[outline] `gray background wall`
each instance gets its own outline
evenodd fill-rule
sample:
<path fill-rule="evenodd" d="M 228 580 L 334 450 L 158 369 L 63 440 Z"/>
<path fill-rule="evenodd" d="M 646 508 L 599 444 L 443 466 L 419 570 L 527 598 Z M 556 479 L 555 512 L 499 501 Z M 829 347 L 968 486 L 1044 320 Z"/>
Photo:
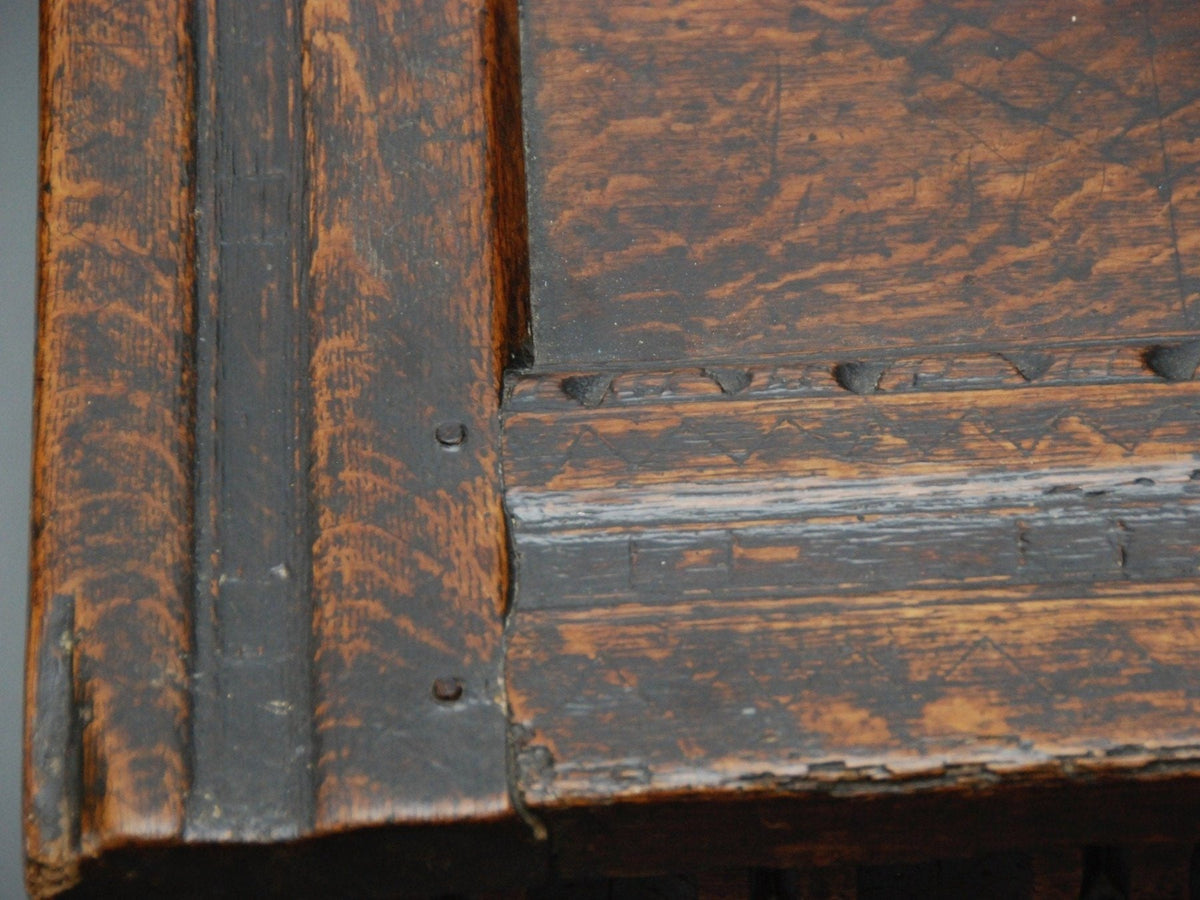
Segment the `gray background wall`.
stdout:
<path fill-rule="evenodd" d="M 0 0 L 0 900 L 23 897 L 20 833 L 20 770 L 23 646 L 25 623 L 29 464 L 33 348 L 37 115 L 37 0 Z"/>

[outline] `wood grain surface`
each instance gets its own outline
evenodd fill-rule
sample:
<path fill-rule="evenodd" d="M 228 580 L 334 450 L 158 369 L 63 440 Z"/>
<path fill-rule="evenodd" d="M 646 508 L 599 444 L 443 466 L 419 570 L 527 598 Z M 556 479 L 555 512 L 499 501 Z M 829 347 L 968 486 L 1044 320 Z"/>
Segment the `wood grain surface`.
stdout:
<path fill-rule="evenodd" d="M 79 857 L 127 842 L 178 839 L 183 831 L 187 785 L 188 655 L 190 651 L 191 529 L 190 461 L 192 301 L 190 142 L 193 90 L 186 2 L 99 3 L 58 0 L 43 5 L 41 263 L 29 669 L 25 815 L 30 888 L 36 893 L 55 891 L 76 880 Z"/>
<path fill-rule="evenodd" d="M 1115 768 L 1130 771 L 1175 761 L 1194 770 L 1197 764 L 1195 638 L 1200 606 L 1188 583 L 1154 587 L 1095 584 L 1082 597 L 1035 591 L 945 591 L 874 595 L 851 605 L 827 596 L 822 603 L 747 601 L 732 609 L 721 604 L 609 607 L 602 620 L 590 611 L 554 610 L 519 613 L 511 631 L 511 692 L 514 721 L 526 738 L 518 777 L 530 803 L 550 807 L 641 795 L 714 791 L 805 791 L 836 784 L 879 790 L 889 782 L 947 778 L 986 781 L 999 777 L 1019 780 L 1021 770 Z"/>
<path fill-rule="evenodd" d="M 552 367 L 656 360 L 759 359 L 765 354 L 837 347 L 846 352 L 902 347 L 1028 345 L 1059 339 L 1194 334 L 1200 322 L 1200 184 L 1196 171 L 1199 129 L 1200 11 L 1184 0 L 1079 4 L 888 2 L 740 2 L 734 15 L 725 0 L 660 3 L 532 0 L 523 7 L 525 112 L 528 151 L 534 344 L 537 363 Z"/>
<path fill-rule="evenodd" d="M 559 866 L 584 870 L 602 857 L 615 867 L 641 864 L 631 846 L 692 813 L 670 804 L 686 799 L 700 821 L 688 849 L 657 843 L 680 867 L 755 856 L 774 864 L 794 858 L 864 860 L 901 852 L 899 835 L 871 837 L 879 814 L 825 806 L 821 798 L 994 791 L 983 817 L 1008 815 L 1030 782 L 1065 789 L 1094 782 L 1195 776 L 1198 757 L 1196 656 L 1198 528 L 1197 382 L 1170 382 L 1148 368 L 1145 350 L 1118 346 L 1063 349 L 1034 358 L 990 353 L 885 357 L 871 388 L 861 393 L 844 384 L 832 359 L 650 371 L 540 372 L 510 376 L 504 424 L 504 464 L 517 587 L 508 632 L 510 710 L 521 794 L 559 842 L 582 841 L 585 849 L 559 852 Z M 743 820 L 730 806 L 787 799 L 805 824 L 776 828 L 750 815 L 752 836 L 727 855 L 714 839 Z M 920 835 L 954 854 L 979 845 L 980 836 L 896 800 L 895 815 L 922 821 Z M 1093 812 L 1053 805 L 1058 837 L 1104 837 Z M 900 872 L 897 892 L 913 877 L 936 895 L 943 871 Z M 1148 802 L 1147 819 L 1124 835 L 1164 836 Z M 859 870 L 857 890 L 883 897 L 887 891 Z M 1179 815 L 1196 818 L 1197 795 L 1184 791 Z M 1028 820 L 1013 828 L 1028 844 L 1038 828 Z M 603 825 L 575 815 L 604 805 Z M 1066 875 L 1077 893 L 1087 873 Z"/>
<path fill-rule="evenodd" d="M 478 3 L 311 2 L 304 5 L 302 32 L 308 153 L 313 416 L 312 498 L 314 521 L 316 828 L 397 821 L 488 819 L 512 813 L 507 790 L 500 642 L 506 592 L 504 540 L 497 453 L 499 378 L 507 347 L 494 330 L 495 220 L 487 200 L 488 165 L 482 5 Z M 440 679 L 456 685 L 449 698 L 434 696 Z"/>
<path fill-rule="evenodd" d="M 43 5 L 43 145 L 37 443 L 24 813 L 33 896 L 438 896 L 499 890 L 506 896 L 1008 896 L 1175 890 L 1199 869 L 1200 400 L 1199 16 L 1195 5 L 1159 0 L 1080 5 L 936 3 L 606 3 L 496 0 L 203 0 L 195 3 L 50 0 Z"/>
<path fill-rule="evenodd" d="M 1200 417 L 1200 382 L 1046 387 L 1034 385 L 1014 390 L 883 393 L 863 397 L 847 392 L 801 401 L 715 397 L 693 402 L 666 401 L 611 408 L 513 412 L 505 420 L 507 488 L 517 503 L 528 492 L 557 493 L 619 490 L 672 483 L 731 483 L 806 479 L 805 488 L 823 479 L 832 485 L 849 484 L 858 479 L 992 471 L 1034 472 L 1063 468 L 1129 468 L 1168 460 L 1186 466 L 1193 458 L 1193 436 Z"/>
<path fill-rule="evenodd" d="M 308 2 L 109 6 L 66 0 L 45 6 L 42 281 L 33 611 L 26 780 L 29 886 L 34 896 L 210 896 L 217 882 L 248 896 L 378 896 L 526 883 L 546 855 L 510 801 L 500 642 L 508 579 L 498 465 L 500 370 L 523 340 L 523 217 L 514 7 L 505 3 Z M 484 872 L 455 865 L 469 851 L 491 860 Z"/>

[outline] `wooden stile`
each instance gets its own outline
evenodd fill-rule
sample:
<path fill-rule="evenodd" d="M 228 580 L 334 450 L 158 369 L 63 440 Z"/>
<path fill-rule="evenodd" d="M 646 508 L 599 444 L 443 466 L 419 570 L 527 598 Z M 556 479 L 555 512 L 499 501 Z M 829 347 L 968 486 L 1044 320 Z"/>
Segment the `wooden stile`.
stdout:
<path fill-rule="evenodd" d="M 481 4 L 314 3 L 304 8 L 303 30 L 310 210 L 313 426 L 315 736 L 317 777 L 316 824 L 322 830 L 376 822 L 492 819 L 511 814 L 506 785 L 500 639 L 506 587 L 496 419 L 505 341 L 494 329 L 496 223 L 489 208 L 486 104 Z M 448 703 L 434 696 L 437 679 L 458 680 L 462 696 Z"/>
<path fill-rule="evenodd" d="M 525 882 L 542 854 L 509 798 L 500 640 L 507 585 L 498 463 L 500 372 L 524 324 L 505 294 L 521 291 L 519 175 L 492 189 L 514 158 L 512 120 L 500 121 L 516 84 L 501 66 L 514 38 L 513 11 L 499 4 L 265 3 L 106 8 L 70 1 L 47 5 L 41 382 L 27 794 L 30 886 L 36 895 L 113 890 L 205 897 L 216 877 L 258 894 L 372 896 Z M 486 847 L 496 858 L 483 874 L 453 864 L 469 848 Z"/>
<path fill-rule="evenodd" d="M 189 768 L 187 741 L 191 555 L 190 489 L 193 292 L 191 142 L 193 83 L 186 3 L 134 3 L 114 8 L 91 2 L 50 2 L 43 6 L 43 127 L 37 419 L 35 445 L 34 533 L 25 784 L 30 887 L 35 893 L 52 892 L 77 880 L 80 858 L 128 841 L 178 840 L 183 832 Z"/>

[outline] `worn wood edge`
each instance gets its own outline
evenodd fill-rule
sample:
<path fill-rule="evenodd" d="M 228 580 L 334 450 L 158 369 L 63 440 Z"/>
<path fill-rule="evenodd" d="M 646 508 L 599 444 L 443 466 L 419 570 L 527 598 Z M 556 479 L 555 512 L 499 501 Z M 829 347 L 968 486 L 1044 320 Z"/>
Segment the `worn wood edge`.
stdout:
<path fill-rule="evenodd" d="M 951 590 L 961 578 L 973 587 L 1059 581 L 1077 584 L 1117 577 L 1143 583 L 1196 575 L 1194 527 L 1200 479 L 1193 431 L 1200 425 L 1199 382 L 1049 385 L 952 392 L 881 393 L 863 397 L 846 391 L 824 397 L 743 399 L 721 395 L 676 402 L 670 397 L 638 405 L 511 412 L 504 418 L 506 498 L 518 570 L 517 609 L 605 606 L 630 602 L 721 599 L 740 604 L 759 596 L 795 597 L 797 583 L 816 598 L 837 590 L 849 604 L 861 595 L 939 584 Z"/>
<path fill-rule="evenodd" d="M 939 584 L 949 589 L 961 578 L 974 587 L 1061 581 L 1077 584 L 1117 577 L 1145 583 L 1196 575 L 1194 523 L 1200 494 L 1200 461 L 1194 448 L 1199 382 L 1032 387 L 1009 390 L 851 395 L 796 400 L 716 398 L 621 407 L 512 413 L 505 420 L 506 501 L 519 573 L 514 602 L 519 609 L 601 606 L 643 601 L 724 599 L 739 604 L 758 596 L 795 597 L 797 583 L 816 598 L 838 590 L 848 603 L 859 595 Z"/>
<path fill-rule="evenodd" d="M 1102 735 L 1095 722 L 1074 735 L 1030 733 L 979 733 L 969 720 L 941 734 L 920 723 L 899 750 L 891 730 L 909 723 L 899 711 L 893 720 L 836 720 L 832 726 L 789 722 L 794 703 L 778 716 L 756 678 L 736 666 L 743 657 L 767 667 L 830 628 L 831 619 L 841 617 L 858 644 L 887 653 L 866 638 L 872 628 L 886 633 L 925 674 L 923 692 L 942 683 L 939 665 L 918 655 L 926 634 L 967 617 L 978 627 L 999 629 L 1001 645 L 1012 638 L 1018 616 L 1030 630 L 1075 610 L 1101 621 L 1120 612 L 1128 623 L 1158 613 L 1143 628 L 1163 632 L 1163 620 L 1172 610 L 1197 608 L 1195 581 L 1152 586 L 1123 583 L 1098 586 L 1094 595 L 1026 588 L 994 591 L 902 592 L 849 604 L 831 596 L 806 619 L 808 601 L 750 601 L 740 605 L 680 602 L 670 607 L 632 605 L 593 609 L 517 611 L 509 627 L 510 691 L 518 783 L 525 802 L 539 817 L 554 809 L 619 801 L 652 802 L 693 797 L 714 800 L 745 795 L 874 794 L 921 792 L 948 785 L 962 790 L 1039 778 L 1137 777 L 1169 773 L 1200 777 L 1200 735 L 1183 716 L 1175 733 L 1147 737 L 1154 719 L 1130 720 L 1129 698 Z M 712 729 L 689 728 L 697 699 L 714 691 L 670 676 L 674 670 L 696 664 L 711 670 L 703 685 L 715 684 L 722 708 L 704 707 L 708 726 L 721 715 L 726 733 L 746 733 L 739 743 L 711 747 Z M 948 647 L 952 672 L 982 647 L 985 660 L 995 653 L 1017 666 L 991 639 L 968 630 Z M 865 714 L 848 677 L 840 690 L 814 688 L 814 701 L 834 699 Z M 922 702 L 971 696 L 988 694 L 968 681 L 965 687 L 927 693 Z M 788 740 L 820 727 L 819 749 L 790 752 Z M 652 717 L 642 725 L 640 747 L 629 745 L 631 717 Z M 1158 652 L 1167 663 L 1183 650 L 1174 636 Z M 711 634 L 737 644 L 721 662 Z M 669 696 L 680 715 L 661 718 L 654 712 Z M 1065 625 L 1041 640 L 1063 642 L 1074 626 Z M 1039 682 L 1048 673 L 1021 669 L 1021 678 Z M 801 672 L 816 664 L 819 656 L 794 661 Z M 698 646 L 710 647 L 703 661 L 690 654 Z M 759 725 L 760 700 L 771 719 Z M 563 669 L 567 654 L 577 661 L 569 673 Z M 642 697 L 647 685 L 655 700 Z M 1137 598 L 1139 612 L 1127 609 Z M 678 749 L 663 750 L 674 739 Z"/>
<path fill-rule="evenodd" d="M 184 724 L 188 713 L 186 658 L 189 636 L 193 283 L 191 196 L 192 67 L 188 3 L 143 4 L 105 13 L 108 33 L 94 34 L 85 0 L 49 0 L 41 9 L 41 118 L 38 343 L 29 642 L 26 693 L 24 811 L 27 886 L 34 897 L 57 893 L 77 882 L 84 861 L 129 842 L 177 838 L 182 828 L 189 767 Z M 123 107 L 119 99 L 99 113 L 92 107 L 105 97 L 128 98 L 125 131 L 93 139 Z M 148 594 L 121 601 L 113 572 L 120 572 Z M 150 16 L 164 27 L 138 49 L 128 33 L 131 27 L 142 38 Z M 131 463 L 133 436 L 163 443 Z M 154 126 L 136 118 L 159 104 Z M 126 463 L 106 471 L 103 459 L 110 454 Z M 91 574 L 83 558 L 98 553 Z M 134 517 L 135 526 L 122 525 L 121 514 Z M 111 179 L 97 170 L 112 164 Z M 137 159 L 145 168 L 125 169 Z"/>
<path fill-rule="evenodd" d="M 552 825 L 553 812 L 568 809 L 589 809 L 601 805 L 628 803 L 647 804 L 686 801 L 717 803 L 749 796 L 771 799 L 827 794 L 838 797 L 874 797 L 878 795 L 913 795 L 942 790 L 973 792 L 999 785 L 1013 786 L 1029 782 L 1041 783 L 1174 777 L 1200 780 L 1200 743 L 1154 747 L 1113 747 L 1108 752 L 1069 754 L 1024 762 L 966 762 L 909 769 L 895 767 L 876 761 L 837 761 L 797 767 L 797 774 L 761 770 L 761 766 L 746 765 L 741 773 L 732 772 L 710 781 L 695 777 L 695 771 L 681 771 L 659 784 L 623 790 L 617 781 L 606 783 L 615 789 L 593 791 L 594 783 L 575 794 L 567 784 L 560 795 L 526 792 L 524 799 L 531 813 Z"/>
<path fill-rule="evenodd" d="M 528 610 L 518 607 L 510 617 L 510 645 L 523 639 L 519 629 L 549 625 L 577 628 L 600 627 L 604 621 L 616 624 L 660 618 L 676 619 L 691 614 L 706 621 L 725 619 L 747 622 L 754 617 L 770 616 L 784 618 L 801 611 L 854 613 L 887 609 L 911 611 L 923 608 L 966 606 L 992 602 L 1009 603 L 1033 602 L 1050 604 L 1061 601 L 1094 601 L 1118 606 L 1138 597 L 1149 600 L 1174 598 L 1190 601 L 1197 597 L 1198 581 L 1190 578 L 1166 578 L 1143 582 L 1120 580 L 1097 581 L 1084 585 L 1057 582 L 1007 585 L 961 586 L 948 590 L 940 586 L 921 586 L 897 591 L 807 594 L 799 590 L 777 596 L 748 598 L 744 604 L 732 604 L 724 599 L 702 600 L 681 596 L 668 603 L 624 602 L 605 607 L 601 616 L 595 608 L 539 609 Z"/>

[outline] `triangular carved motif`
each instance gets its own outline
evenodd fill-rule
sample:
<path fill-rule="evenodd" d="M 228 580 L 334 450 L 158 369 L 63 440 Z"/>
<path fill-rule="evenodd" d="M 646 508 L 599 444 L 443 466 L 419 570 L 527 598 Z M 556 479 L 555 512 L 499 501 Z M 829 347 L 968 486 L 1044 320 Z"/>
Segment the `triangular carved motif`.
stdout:
<path fill-rule="evenodd" d="M 631 459 L 590 426 L 583 426 L 575 437 L 567 447 L 558 466 L 554 470 L 553 475 L 557 476 L 574 469 L 586 472 L 596 471 L 597 464 L 604 465 L 601 461 L 606 458 L 619 462 L 622 468 L 638 468 L 638 462 Z"/>
<path fill-rule="evenodd" d="M 991 637 L 984 635 L 975 640 L 949 667 L 935 678 L 939 683 L 950 685 L 979 685 L 990 686 L 1012 685 L 1014 676 L 1022 683 L 1048 696 L 1052 693 L 1051 688 L 1045 684 L 1034 674 L 1029 672 Z"/>
<path fill-rule="evenodd" d="M 728 427 L 717 430 L 704 428 L 702 424 L 694 420 L 690 420 L 679 427 L 675 433 L 693 447 L 697 444 L 709 447 L 718 454 L 725 456 L 738 465 L 743 465 L 753 452 L 758 443 L 757 436 L 748 427 L 741 433 L 731 431 Z M 728 420 L 726 424 L 740 424 Z"/>

